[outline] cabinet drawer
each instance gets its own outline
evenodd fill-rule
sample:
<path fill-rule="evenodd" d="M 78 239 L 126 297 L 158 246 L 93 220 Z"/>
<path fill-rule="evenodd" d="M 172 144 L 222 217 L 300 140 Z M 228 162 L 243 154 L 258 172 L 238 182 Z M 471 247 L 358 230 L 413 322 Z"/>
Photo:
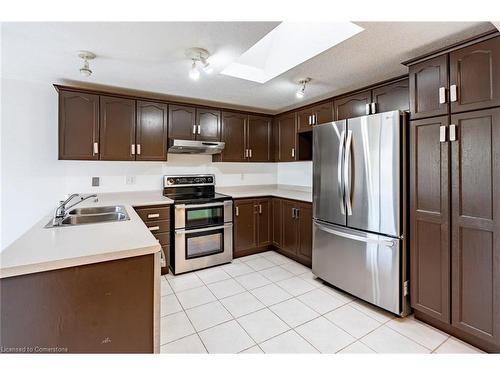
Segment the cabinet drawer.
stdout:
<path fill-rule="evenodd" d="M 137 213 L 144 222 L 157 221 L 164 220 L 168 221 L 170 218 L 170 210 L 168 206 L 166 207 L 141 208 L 136 208 Z"/>
<path fill-rule="evenodd" d="M 146 225 L 150 231 L 154 234 L 159 233 L 168 232 L 170 228 L 170 224 L 168 220 L 162 220 L 160 221 L 151 221 L 145 222 Z"/>
<path fill-rule="evenodd" d="M 168 232 L 164 233 L 156 233 L 158 234 L 153 233 L 154 236 L 159 242 L 162 247 L 167 246 L 167 248 L 169 244 L 170 234 L 171 233 Z"/>

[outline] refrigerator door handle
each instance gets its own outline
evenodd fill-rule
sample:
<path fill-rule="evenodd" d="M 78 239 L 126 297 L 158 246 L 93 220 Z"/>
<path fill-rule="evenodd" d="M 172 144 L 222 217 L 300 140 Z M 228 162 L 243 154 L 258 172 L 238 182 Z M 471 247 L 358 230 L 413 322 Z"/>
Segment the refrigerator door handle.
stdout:
<path fill-rule="evenodd" d="M 342 130 L 340 137 L 340 142 L 338 156 L 337 174 L 338 190 L 339 197 L 340 203 L 340 208 L 342 215 L 345 215 L 345 203 L 344 192 L 342 184 L 342 166 L 343 154 L 345 143 L 345 130 Z"/>
<path fill-rule="evenodd" d="M 351 192 L 351 182 L 349 178 L 349 165 L 351 149 L 352 137 L 352 130 L 348 130 L 344 155 L 344 181 L 345 189 L 344 198 L 346 202 L 347 211 L 347 215 L 350 216 L 352 215 Z"/>
<path fill-rule="evenodd" d="M 347 233 L 330 228 L 324 225 L 314 221 L 315 225 L 320 229 L 329 233 L 342 237 L 350 239 L 367 243 L 372 243 L 392 247 L 395 245 L 395 242 L 390 240 L 381 240 L 359 236 L 353 234 Z"/>

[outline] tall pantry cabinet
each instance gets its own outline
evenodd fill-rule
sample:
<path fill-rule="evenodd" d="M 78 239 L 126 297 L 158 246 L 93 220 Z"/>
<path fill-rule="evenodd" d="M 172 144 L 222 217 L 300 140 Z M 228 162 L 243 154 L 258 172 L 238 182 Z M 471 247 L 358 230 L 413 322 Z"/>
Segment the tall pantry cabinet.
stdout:
<path fill-rule="evenodd" d="M 446 52 L 409 63 L 411 121 L 410 128 L 410 211 L 411 301 L 416 317 L 490 352 L 500 352 L 500 36 L 496 34 L 463 46 L 455 46 Z"/>

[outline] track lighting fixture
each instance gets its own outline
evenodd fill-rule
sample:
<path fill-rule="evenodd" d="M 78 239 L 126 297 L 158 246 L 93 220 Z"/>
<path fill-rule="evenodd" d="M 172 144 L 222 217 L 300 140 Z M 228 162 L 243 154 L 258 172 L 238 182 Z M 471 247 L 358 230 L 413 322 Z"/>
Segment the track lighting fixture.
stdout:
<path fill-rule="evenodd" d="M 189 72 L 189 77 L 194 80 L 198 80 L 200 76 L 199 67 L 207 74 L 213 73 L 213 69 L 208 60 L 210 55 L 208 51 L 202 48 L 191 48 L 186 51 L 186 56 L 191 59 L 192 62 L 190 71 Z"/>
<path fill-rule="evenodd" d="M 90 77 L 92 73 L 92 71 L 89 66 L 89 60 L 93 60 L 96 56 L 94 53 L 87 51 L 79 51 L 77 56 L 83 60 L 83 65 L 79 70 L 81 75 L 85 76 L 86 77 Z"/>
<path fill-rule="evenodd" d="M 305 94 L 306 84 L 311 81 L 311 78 L 306 78 L 299 81 L 300 87 L 298 91 L 296 93 L 296 97 L 300 99 L 302 99 L 303 98 Z"/>

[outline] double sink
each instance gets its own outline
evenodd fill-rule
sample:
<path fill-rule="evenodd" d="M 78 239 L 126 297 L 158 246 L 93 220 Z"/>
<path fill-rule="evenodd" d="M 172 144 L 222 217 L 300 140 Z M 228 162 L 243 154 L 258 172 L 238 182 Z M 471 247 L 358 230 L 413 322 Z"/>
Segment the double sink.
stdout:
<path fill-rule="evenodd" d="M 128 214 L 124 206 L 117 206 L 86 207 L 73 209 L 67 212 L 65 216 L 54 223 L 52 219 L 45 227 L 47 228 L 71 226 L 86 224 L 92 224 L 105 222 L 124 221 L 130 219 Z"/>

